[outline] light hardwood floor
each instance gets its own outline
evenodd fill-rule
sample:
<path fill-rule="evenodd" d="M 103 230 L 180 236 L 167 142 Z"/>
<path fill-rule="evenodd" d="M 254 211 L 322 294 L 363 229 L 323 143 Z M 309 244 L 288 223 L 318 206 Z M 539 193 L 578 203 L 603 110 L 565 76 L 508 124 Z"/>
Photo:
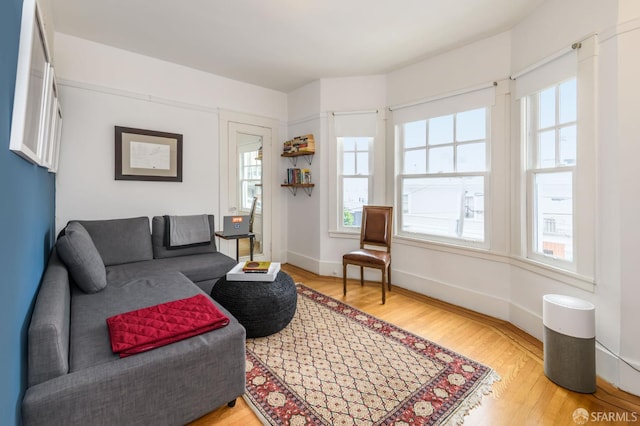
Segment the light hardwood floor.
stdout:
<path fill-rule="evenodd" d="M 573 419 L 573 412 L 580 407 L 590 412 L 590 419 L 627 419 L 640 424 L 640 398 L 621 391 L 598 378 L 598 390 L 593 394 L 581 394 L 570 391 L 556 385 L 544 376 L 542 343 L 509 323 L 442 302 L 396 287 L 387 296 L 386 304 L 382 306 L 380 283 L 366 282 L 362 288 L 358 281 L 349 281 L 347 296 L 343 298 L 341 278 L 319 276 L 289 265 L 283 265 L 283 270 L 287 271 L 296 281 L 323 293 L 345 302 L 366 312 L 493 368 L 503 378 L 493 386 L 493 393 L 484 397 L 481 405 L 473 410 L 465 419 L 465 425 L 484 425 L 491 426 L 506 425 L 576 425 Z M 242 398 L 238 398 L 236 406 L 231 408 L 225 406 L 193 422 L 192 426 L 219 425 L 260 425 L 260 422 Z M 586 425 L 624 425 L 635 424 L 626 421 L 589 421 Z"/>

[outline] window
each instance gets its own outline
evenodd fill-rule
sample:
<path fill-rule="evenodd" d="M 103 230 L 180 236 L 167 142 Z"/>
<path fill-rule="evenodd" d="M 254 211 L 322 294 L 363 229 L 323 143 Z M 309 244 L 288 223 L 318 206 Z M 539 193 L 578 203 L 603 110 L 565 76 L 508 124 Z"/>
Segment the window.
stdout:
<path fill-rule="evenodd" d="M 361 225 L 362 213 L 362 206 L 369 204 L 371 183 L 370 166 L 370 153 L 373 142 L 373 137 L 341 137 L 337 139 L 340 155 L 340 169 L 339 180 L 341 199 L 340 201 L 342 214 L 341 228 L 359 228 Z"/>
<path fill-rule="evenodd" d="M 577 161 L 577 82 L 574 77 L 568 80 L 526 96 L 523 103 L 526 134 L 525 139 L 528 163 L 527 176 L 527 189 L 529 196 L 527 211 L 530 233 L 530 250 L 533 256 L 543 256 L 561 261 L 574 262 L 574 178 Z"/>
<path fill-rule="evenodd" d="M 485 191 L 488 175 L 487 155 L 489 144 L 489 108 L 483 107 L 430 118 L 402 123 L 396 126 L 401 162 L 399 177 L 399 203 L 402 207 L 399 222 L 401 234 L 428 239 L 432 237 L 480 242 L 485 242 Z"/>
<path fill-rule="evenodd" d="M 261 148 L 258 144 L 252 143 L 239 146 L 239 173 L 240 209 L 247 212 L 251 209 L 254 197 L 258 197 L 258 202 L 256 206 L 257 212 L 261 211 L 260 194 L 260 189 L 262 173 L 261 156 Z"/>
<path fill-rule="evenodd" d="M 335 144 L 331 152 L 330 162 L 331 178 L 330 185 L 336 188 L 335 196 L 330 199 L 330 208 L 332 213 L 330 219 L 330 228 L 332 232 L 354 234 L 359 233 L 361 224 L 363 207 L 365 205 L 381 203 L 381 197 L 374 189 L 374 181 L 378 186 L 378 192 L 384 191 L 384 169 L 383 156 L 379 149 L 384 148 L 384 135 L 378 135 L 379 114 L 377 110 L 370 111 L 334 112 L 330 115 L 329 125 L 332 135 L 332 140 Z"/>

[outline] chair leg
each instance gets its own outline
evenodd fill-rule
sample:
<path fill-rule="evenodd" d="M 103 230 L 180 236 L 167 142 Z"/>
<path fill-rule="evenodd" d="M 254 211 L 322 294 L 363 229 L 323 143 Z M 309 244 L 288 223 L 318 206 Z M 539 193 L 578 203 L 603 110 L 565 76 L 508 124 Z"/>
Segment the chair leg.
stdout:
<path fill-rule="evenodd" d="M 362 266 L 360 266 L 360 276 L 361 286 L 365 285 L 364 284 L 364 267 Z"/>
<path fill-rule="evenodd" d="M 346 263 L 343 263 L 343 295 L 346 296 L 347 290 L 347 267 Z"/>
<path fill-rule="evenodd" d="M 392 288 L 391 279 L 391 266 L 389 265 L 387 269 L 388 270 L 387 274 L 388 280 L 388 289 L 390 292 Z"/>
<path fill-rule="evenodd" d="M 385 279 L 386 275 L 386 268 L 384 268 L 381 270 L 382 274 L 382 280 L 381 285 L 382 283 L 382 304 L 384 305 L 386 301 L 385 287 L 386 287 Z"/>

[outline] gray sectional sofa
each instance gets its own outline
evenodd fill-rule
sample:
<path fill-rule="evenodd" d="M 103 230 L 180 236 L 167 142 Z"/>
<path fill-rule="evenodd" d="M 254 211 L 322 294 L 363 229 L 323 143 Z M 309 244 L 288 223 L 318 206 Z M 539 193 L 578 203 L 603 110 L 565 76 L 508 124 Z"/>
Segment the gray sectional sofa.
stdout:
<path fill-rule="evenodd" d="M 178 425 L 187 423 L 225 404 L 232 405 L 245 389 L 245 330 L 231 314 L 218 304 L 213 302 L 231 320 L 227 326 L 142 353 L 122 358 L 112 352 L 106 321 L 109 316 L 203 293 L 208 295 L 215 282 L 236 264 L 235 260 L 217 251 L 213 236 L 209 244 L 170 249 L 165 246 L 165 218 L 153 217 L 151 234 L 148 217 L 126 219 L 70 222 L 51 254 L 35 304 L 28 333 L 28 385 L 23 399 L 22 414 L 23 425 Z M 213 216 L 208 216 L 211 235 L 214 230 Z"/>

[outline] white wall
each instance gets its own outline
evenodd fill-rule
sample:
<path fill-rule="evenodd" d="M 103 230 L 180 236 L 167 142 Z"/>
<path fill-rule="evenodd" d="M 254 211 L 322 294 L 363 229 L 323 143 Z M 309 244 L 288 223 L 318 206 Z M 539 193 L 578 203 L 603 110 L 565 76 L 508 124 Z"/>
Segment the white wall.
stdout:
<path fill-rule="evenodd" d="M 56 68 L 64 117 L 60 163 L 57 181 L 56 226 L 58 231 L 71 219 L 94 219 L 171 214 L 194 214 L 208 212 L 215 214 L 219 225 L 220 211 L 219 188 L 228 178 L 219 174 L 220 154 L 219 110 L 233 110 L 283 123 L 287 118 L 287 94 L 236 81 L 58 33 L 56 37 Z M 164 182 L 114 181 L 114 129 L 116 125 L 183 134 L 183 183 Z"/>
<path fill-rule="evenodd" d="M 289 114 L 288 139 L 307 134 L 313 134 L 316 145 L 316 154 L 312 158 L 312 163 L 308 164 L 303 157 L 297 157 L 297 162 L 295 166 L 289 158 L 281 158 L 280 169 L 281 183 L 285 180 L 287 168 L 297 167 L 310 169 L 314 186 L 310 197 L 299 187 L 295 197 L 288 188 L 279 188 L 287 202 L 287 221 L 286 225 L 287 239 L 287 261 L 312 272 L 319 273 L 317 262 L 320 257 L 320 198 L 327 189 L 322 183 L 323 175 L 322 158 L 326 155 L 323 142 L 323 123 L 325 119 L 320 113 L 320 81 L 315 81 L 304 86 L 288 94 Z M 282 152 L 282 144 L 279 151 Z"/>

